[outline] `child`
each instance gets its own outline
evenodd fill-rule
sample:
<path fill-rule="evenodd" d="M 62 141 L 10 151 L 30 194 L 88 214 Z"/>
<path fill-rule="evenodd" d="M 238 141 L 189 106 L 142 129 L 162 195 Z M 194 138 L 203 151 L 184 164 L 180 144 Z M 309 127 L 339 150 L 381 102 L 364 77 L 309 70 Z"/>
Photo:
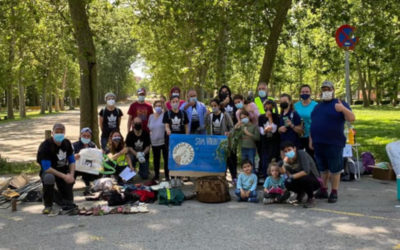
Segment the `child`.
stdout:
<path fill-rule="evenodd" d="M 114 131 L 110 133 L 109 142 L 110 153 L 109 157 L 114 161 L 116 161 L 116 168 L 115 177 L 118 183 L 118 185 L 124 185 L 124 181 L 122 179 L 119 175 L 128 165 L 132 171 L 136 171 L 135 170 L 132 165 L 130 157 L 128 155 L 128 150 L 129 149 L 124 146 L 124 139 L 120 133 L 119 131 Z"/>
<path fill-rule="evenodd" d="M 284 201 L 289 198 L 290 192 L 286 191 L 284 183 L 285 179 L 280 173 L 280 169 L 277 163 L 276 162 L 272 162 L 269 167 L 268 170 L 269 177 L 265 180 L 264 187 L 264 196 L 263 203 L 266 204 L 276 203 L 280 203 Z"/>
<path fill-rule="evenodd" d="M 247 201 L 256 203 L 258 202 L 256 189 L 257 183 L 257 176 L 253 173 L 252 172 L 252 163 L 248 160 L 244 160 L 242 164 L 243 173 L 240 173 L 237 183 L 237 188 L 235 192 L 235 193 L 238 197 L 238 201 Z"/>
<path fill-rule="evenodd" d="M 241 137 L 240 140 L 241 144 L 242 160 L 249 160 L 253 166 L 254 164 L 256 152 L 256 147 L 257 149 L 256 143 L 259 139 L 260 137 L 259 130 L 258 126 L 256 126 L 249 121 L 249 114 L 247 111 L 243 110 L 240 114 L 240 121 L 235 125 L 235 129 L 234 133 L 241 133 Z M 255 172 L 255 169 L 253 169 L 253 172 Z"/>

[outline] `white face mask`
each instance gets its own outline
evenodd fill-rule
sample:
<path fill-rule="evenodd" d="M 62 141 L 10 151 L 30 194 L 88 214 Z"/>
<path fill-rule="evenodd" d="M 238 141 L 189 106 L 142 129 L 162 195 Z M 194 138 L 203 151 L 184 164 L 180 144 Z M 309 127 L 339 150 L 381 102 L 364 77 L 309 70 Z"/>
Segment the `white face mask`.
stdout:
<path fill-rule="evenodd" d="M 333 99 L 333 91 L 325 91 L 323 92 L 322 93 L 322 100 L 327 101 L 329 101 Z"/>
<path fill-rule="evenodd" d="M 115 100 L 111 99 L 109 100 L 107 100 L 107 105 L 110 106 L 114 106 L 115 104 Z"/>

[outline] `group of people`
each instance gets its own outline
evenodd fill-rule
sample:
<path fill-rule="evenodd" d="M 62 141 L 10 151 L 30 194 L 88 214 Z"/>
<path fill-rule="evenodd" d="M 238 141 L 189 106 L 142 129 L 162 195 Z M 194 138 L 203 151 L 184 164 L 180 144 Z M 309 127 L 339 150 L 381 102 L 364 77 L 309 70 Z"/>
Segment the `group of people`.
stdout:
<path fill-rule="evenodd" d="M 116 174 L 118 183 L 122 185 L 124 181 L 118 177 L 120 172 L 127 167 L 136 171 L 139 164 L 138 173 L 142 179 L 150 178 L 149 163 L 150 149 L 153 153 L 154 180 L 160 180 L 160 163 L 163 156 L 165 179 L 170 180 L 168 168 L 168 144 L 170 134 L 187 134 L 222 135 L 228 136 L 230 143 L 227 154 L 227 164 L 238 199 L 242 201 L 258 202 L 256 187 L 259 182 L 264 182 L 264 203 L 282 202 L 287 199 L 291 191 L 297 193 L 297 201 L 301 201 L 307 193 L 306 207 L 314 206 L 314 191 L 316 198 L 328 198 L 328 202 L 336 202 L 341 170 L 343 166 L 342 150 L 345 145 L 344 126 L 345 121 L 353 122 L 355 118 L 348 104 L 334 97 L 334 85 L 326 80 L 321 87 L 321 103 L 311 100 L 311 88 L 307 85 L 301 86 L 299 95 L 300 100 L 294 104 L 291 95 L 282 94 L 278 102 L 268 95 L 267 83 L 258 83 L 258 96 L 254 98 L 246 98 L 240 94 L 233 95 L 228 86 L 223 86 L 218 90 L 218 95 L 209 102 L 209 107 L 197 99 L 197 91 L 192 89 L 187 92 L 187 97 L 184 101 L 179 87 L 171 88 L 169 100 L 155 100 L 152 105 L 146 101 L 146 91 L 143 87 L 137 91 L 138 99 L 129 106 L 126 140 L 120 131 L 122 112 L 116 105 L 116 97 L 112 92 L 105 95 L 106 106 L 99 113 L 99 120 L 101 131 L 101 147 L 116 164 Z M 76 177 L 75 162 L 81 149 L 96 146 L 91 140 L 92 132 L 90 128 L 82 128 L 79 140 L 72 144 L 69 140 L 64 138 L 66 128 L 61 124 L 54 124 L 52 137 L 41 143 L 38 151 L 37 160 L 41 166 L 41 177 L 44 189 L 44 213 L 50 213 L 53 201 L 55 183 L 62 199 L 61 203 L 68 207 L 74 206 L 72 191 L 72 187 Z M 85 193 L 90 193 L 90 183 L 96 176 L 80 173 L 86 185 Z M 238 151 L 240 155 L 243 172 L 237 176 Z M 331 181 L 331 190 L 328 196 L 328 181 Z M 256 154 L 260 160 L 257 165 Z"/>

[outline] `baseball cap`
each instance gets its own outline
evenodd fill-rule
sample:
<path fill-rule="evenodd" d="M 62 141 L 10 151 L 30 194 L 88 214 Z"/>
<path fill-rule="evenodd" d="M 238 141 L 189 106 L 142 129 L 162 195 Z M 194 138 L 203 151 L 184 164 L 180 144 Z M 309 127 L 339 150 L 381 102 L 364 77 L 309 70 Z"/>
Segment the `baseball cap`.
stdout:
<path fill-rule="evenodd" d="M 57 129 L 61 129 L 65 131 L 65 126 L 61 123 L 57 123 L 53 125 L 53 131 L 55 131 Z"/>
<path fill-rule="evenodd" d="M 106 101 L 108 97 L 112 97 L 116 98 L 116 95 L 114 93 L 110 92 L 109 92 L 107 93 L 106 93 L 104 98 L 105 100 Z"/>
<path fill-rule="evenodd" d="M 334 89 L 334 86 L 332 82 L 328 81 L 324 81 L 322 84 L 321 88 L 326 87 L 330 87 L 328 88 Z"/>
<path fill-rule="evenodd" d="M 88 133 L 92 134 L 92 130 L 88 127 L 84 127 L 86 128 L 82 128 L 80 132 L 81 134 L 86 132 L 90 132 Z"/>
<path fill-rule="evenodd" d="M 146 94 L 146 92 L 145 88 L 140 88 L 137 90 L 137 94 L 139 95 L 142 94 Z"/>

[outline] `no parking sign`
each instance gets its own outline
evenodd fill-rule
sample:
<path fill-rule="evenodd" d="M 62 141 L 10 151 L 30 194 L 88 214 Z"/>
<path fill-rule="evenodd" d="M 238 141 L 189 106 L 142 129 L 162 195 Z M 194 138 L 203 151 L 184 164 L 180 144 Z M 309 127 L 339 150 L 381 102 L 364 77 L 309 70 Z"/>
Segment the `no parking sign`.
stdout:
<path fill-rule="evenodd" d="M 346 24 L 339 27 L 336 32 L 336 42 L 340 48 L 346 48 L 352 50 L 353 50 L 355 46 L 358 42 L 358 37 L 356 37 L 354 33 L 356 29 L 355 27 Z"/>

